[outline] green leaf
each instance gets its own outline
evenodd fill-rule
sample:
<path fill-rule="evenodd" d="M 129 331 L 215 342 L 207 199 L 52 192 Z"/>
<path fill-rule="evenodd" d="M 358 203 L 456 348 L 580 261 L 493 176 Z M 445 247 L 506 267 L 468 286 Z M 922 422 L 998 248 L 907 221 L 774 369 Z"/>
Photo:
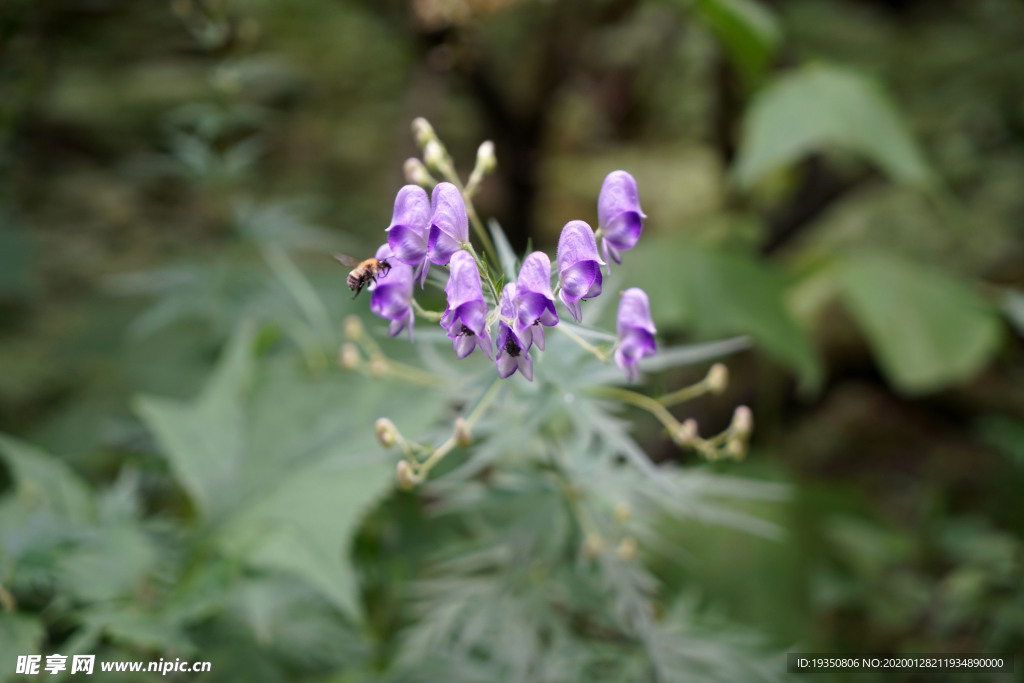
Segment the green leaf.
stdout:
<path fill-rule="evenodd" d="M 71 594 L 86 602 L 99 602 L 119 599 L 130 599 L 145 578 L 155 569 L 158 559 L 157 552 L 153 544 L 137 525 L 132 523 L 121 523 L 116 525 L 101 527 L 83 537 L 82 542 L 69 552 L 60 557 L 57 564 L 62 584 Z"/>
<path fill-rule="evenodd" d="M 20 499 L 27 502 L 33 502 L 46 506 L 67 517 L 76 520 L 94 517 L 95 505 L 91 494 L 85 482 L 59 459 L 33 446 L 5 435 L 0 435 L 0 454 L 10 468 L 17 485 L 17 492 Z"/>
<path fill-rule="evenodd" d="M 785 307 L 786 283 L 781 273 L 743 253 L 707 248 L 678 238 L 646 240 L 629 260 L 630 268 L 628 281 L 645 289 L 649 295 L 655 321 L 675 323 L 696 330 L 702 337 L 715 337 L 739 333 L 748 334 L 769 354 L 796 370 L 807 387 L 817 386 L 821 376 L 820 364 L 806 332 L 800 327 Z"/>
<path fill-rule="evenodd" d="M 861 252 L 847 257 L 840 267 L 838 277 L 844 298 L 865 333 L 888 379 L 906 393 L 921 393 L 936 390 L 969 378 L 981 369 L 997 349 L 1002 337 L 1002 326 L 995 309 L 971 289 L 970 285 L 942 271 L 917 264 L 883 253 Z"/>
<path fill-rule="evenodd" d="M 813 152 L 834 148 L 861 155 L 879 166 L 894 180 L 916 187 L 929 187 L 933 182 L 933 175 L 900 113 L 882 89 L 871 79 L 857 72 L 839 67 L 819 64 L 801 68 L 780 76 L 760 93 L 747 112 L 743 124 L 743 139 L 735 169 L 736 176 L 741 185 L 749 187 L 768 174 Z"/>
<path fill-rule="evenodd" d="M 286 353 L 264 359 L 258 366 L 254 361 L 251 331 L 238 332 L 210 382 L 194 403 L 182 404 L 151 398 L 140 400 L 140 410 L 208 522 L 215 524 L 214 535 L 226 553 L 255 567 L 289 573 L 308 581 L 335 605 L 352 613 L 357 611 L 356 585 L 348 554 L 349 542 L 365 510 L 394 483 L 394 462 L 383 455 L 374 437 L 374 420 L 382 414 L 400 417 L 402 431 L 414 435 L 446 408 L 436 395 L 383 379 L 337 372 L 313 379 Z"/>
<path fill-rule="evenodd" d="M 699 16 L 710 28 L 738 69 L 749 83 L 755 83 L 762 74 L 781 42 L 782 34 L 776 17 L 770 9 L 754 0 L 697 0 L 695 7 Z"/>
<path fill-rule="evenodd" d="M 16 613 L 0 612 L 0 680 L 6 680 L 13 679 L 18 655 L 42 654 L 42 643 L 45 631 L 42 623 L 35 617 Z"/>
<path fill-rule="evenodd" d="M 242 458 L 244 420 L 242 401 L 253 371 L 252 346 L 254 328 L 245 324 L 235 335 L 214 375 L 197 401 L 191 404 L 144 396 L 137 399 L 136 408 L 162 445 L 176 476 L 186 489 L 201 512 L 210 515 L 227 504 L 223 491 L 237 478 Z"/>

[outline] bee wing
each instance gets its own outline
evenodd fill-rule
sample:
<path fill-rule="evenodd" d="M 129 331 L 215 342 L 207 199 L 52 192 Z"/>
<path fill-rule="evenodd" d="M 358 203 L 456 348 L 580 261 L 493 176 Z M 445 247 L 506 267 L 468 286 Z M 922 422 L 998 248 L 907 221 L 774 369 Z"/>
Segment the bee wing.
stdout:
<path fill-rule="evenodd" d="M 334 252 L 332 255 L 335 259 L 344 265 L 353 268 L 360 266 L 361 260 L 341 253 Z"/>

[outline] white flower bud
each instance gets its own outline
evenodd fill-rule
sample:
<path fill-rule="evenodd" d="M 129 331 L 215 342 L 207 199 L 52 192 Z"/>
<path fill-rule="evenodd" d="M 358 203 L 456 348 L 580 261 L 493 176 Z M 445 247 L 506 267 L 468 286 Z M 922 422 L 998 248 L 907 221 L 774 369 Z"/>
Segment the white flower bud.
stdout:
<path fill-rule="evenodd" d="M 419 478 L 414 472 L 409 462 L 405 460 L 400 460 L 396 466 L 396 470 L 398 485 L 401 490 L 407 491 L 413 489 L 419 482 Z"/>
<path fill-rule="evenodd" d="M 478 147 L 476 161 L 476 168 L 482 174 L 488 174 L 493 172 L 496 168 L 496 159 L 494 147 L 494 143 L 488 140 L 484 142 Z"/>
<path fill-rule="evenodd" d="M 398 430 L 392 421 L 387 418 L 381 417 L 375 423 L 375 435 L 379 442 L 386 448 L 393 446 L 397 439 L 398 435 Z"/>
<path fill-rule="evenodd" d="M 387 359 L 380 355 L 375 355 L 370 360 L 368 368 L 370 375 L 374 377 L 381 377 L 387 374 L 389 367 Z"/>
<path fill-rule="evenodd" d="M 471 431 L 465 419 L 459 416 L 454 423 L 454 437 L 457 445 L 461 447 L 467 447 L 472 444 L 473 440 Z"/>
<path fill-rule="evenodd" d="M 725 446 L 724 451 L 725 455 L 734 459 L 739 460 L 745 456 L 747 448 L 746 440 L 734 437 L 728 440 Z"/>
<path fill-rule="evenodd" d="M 339 364 L 341 368 L 348 370 L 353 370 L 359 367 L 361 359 L 358 349 L 353 343 L 344 343 L 339 350 Z"/>
<path fill-rule="evenodd" d="M 417 185 L 428 187 L 435 185 L 437 181 L 433 177 L 420 159 L 413 157 L 405 161 L 403 167 L 404 172 L 407 182 Z"/>
<path fill-rule="evenodd" d="M 691 444 L 698 436 L 698 426 L 695 420 L 691 418 L 683 422 L 671 437 L 676 444 L 680 446 L 686 446 Z"/>
<path fill-rule="evenodd" d="M 438 141 L 434 140 L 427 142 L 424 148 L 424 160 L 428 168 L 438 172 L 442 172 L 446 163 L 446 154 L 444 149 Z"/>
<path fill-rule="evenodd" d="M 719 395 L 723 393 L 727 387 L 728 383 L 729 375 L 727 367 L 720 363 L 716 363 L 710 369 L 705 379 L 705 383 L 709 392 L 715 395 Z"/>
<path fill-rule="evenodd" d="M 436 134 L 430 123 L 424 117 L 417 117 L 412 122 L 412 130 L 417 144 L 420 148 L 424 148 L 431 141 L 437 142 L 437 138 Z"/>
<path fill-rule="evenodd" d="M 732 419 L 731 428 L 734 434 L 741 439 L 746 439 L 751 434 L 753 427 L 753 421 L 752 412 L 749 407 L 742 405 L 736 408 Z"/>

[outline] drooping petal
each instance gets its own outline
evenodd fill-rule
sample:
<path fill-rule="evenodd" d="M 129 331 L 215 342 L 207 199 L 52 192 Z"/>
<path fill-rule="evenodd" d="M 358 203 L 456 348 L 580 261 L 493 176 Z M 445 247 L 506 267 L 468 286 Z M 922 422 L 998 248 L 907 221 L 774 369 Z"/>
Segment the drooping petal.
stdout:
<path fill-rule="evenodd" d="M 518 309 L 517 318 L 517 331 L 539 323 L 550 327 L 558 323 L 558 316 L 554 304 L 554 298 L 551 286 L 551 263 L 547 255 L 542 252 L 532 252 L 524 261 L 517 278 L 515 300 Z"/>
<path fill-rule="evenodd" d="M 560 235 L 557 258 L 561 288 L 559 296 L 577 322 L 581 320 L 581 311 L 578 300 L 598 296 L 601 292 L 602 278 L 600 267 L 604 263 L 599 257 L 594 233 L 585 222 L 576 220 L 568 222 Z"/>
<path fill-rule="evenodd" d="M 649 300 L 645 292 L 638 288 L 630 288 L 623 293 L 619 306 L 617 320 L 618 342 L 614 356 L 616 364 L 625 371 L 628 379 L 633 382 L 640 374 L 637 365 L 642 358 L 653 355 L 656 351 L 655 333 L 656 329 L 650 314 Z"/>
<path fill-rule="evenodd" d="M 448 305 L 441 319 L 441 325 L 447 330 L 448 336 L 452 341 L 458 358 L 465 358 L 478 346 L 487 357 L 493 360 L 492 342 L 487 327 L 487 305 L 483 297 L 481 280 L 475 261 L 467 252 L 459 251 L 452 256 L 450 263 L 450 277 L 445 289 L 448 299 Z"/>
<path fill-rule="evenodd" d="M 462 249 L 462 245 L 469 241 L 469 228 L 467 212 L 462 196 L 457 187 L 451 183 L 443 182 L 434 187 L 432 198 L 433 213 L 431 217 L 428 238 L 428 255 L 430 260 L 437 265 L 447 265 L 453 254 Z"/>
<path fill-rule="evenodd" d="M 598 201 L 599 228 L 602 234 L 602 252 L 606 260 L 621 263 L 621 251 L 632 249 L 636 244 L 642 232 L 645 215 L 640 206 L 636 181 L 630 173 L 619 170 L 608 174 L 603 182 Z"/>
<path fill-rule="evenodd" d="M 647 295 L 642 289 L 633 287 L 624 291 L 620 300 L 617 319 L 617 327 L 620 335 L 629 330 L 635 328 L 643 329 L 652 335 L 656 333 L 656 329 L 651 317 L 649 299 Z"/>
<path fill-rule="evenodd" d="M 389 327 L 389 335 L 396 336 L 403 328 L 408 327 L 411 342 L 414 319 L 411 305 L 413 290 L 413 267 L 394 259 L 389 245 L 385 244 L 376 251 L 376 258 L 387 266 L 380 270 L 376 284 L 372 286 L 370 308 L 373 313 L 381 317 L 391 320 Z"/>

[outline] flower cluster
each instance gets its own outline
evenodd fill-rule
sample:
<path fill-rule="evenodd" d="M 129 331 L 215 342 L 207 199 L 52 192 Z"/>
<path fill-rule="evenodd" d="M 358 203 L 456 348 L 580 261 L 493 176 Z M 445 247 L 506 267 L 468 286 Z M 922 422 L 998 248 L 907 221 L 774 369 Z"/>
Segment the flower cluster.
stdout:
<path fill-rule="evenodd" d="M 434 185 L 430 197 L 420 184 L 405 185 L 397 193 L 386 243 L 377 250 L 376 259 L 389 262 L 390 270 L 379 272 L 371 287 L 371 311 L 390 321 L 389 332 L 393 337 L 406 329 L 412 341 L 416 282 L 424 288 L 431 266 L 448 267 L 446 310 L 438 317 L 460 360 L 478 350 L 495 363 L 499 376 L 506 379 L 517 371 L 528 380 L 533 378 L 534 347 L 542 351 L 546 345 L 544 328 L 559 325 L 558 300 L 576 323 L 583 321 L 582 302 L 602 294 L 604 267 L 610 272 L 611 262 L 622 263 L 622 253 L 634 247 L 642 232 L 645 215 L 640 207 L 636 181 L 630 173 L 620 170 L 607 174 L 597 200 L 598 231 L 580 219 L 566 223 L 558 241 L 555 267 L 547 254 L 538 250 L 525 256 L 515 281 L 507 283 L 499 294 L 497 282 L 470 242 L 470 221 L 478 221 L 468 199 L 483 175 L 494 168 L 493 145 L 483 143 L 471 181 L 465 188 L 453 182 L 435 182 L 428 167 L 445 172 L 446 154 L 428 127 L 417 131 L 425 150 L 426 165 L 413 158 L 405 166 L 411 181 Z M 638 378 L 638 361 L 656 352 L 655 330 L 646 293 L 634 287 L 621 293 L 614 358 L 630 380 Z M 483 227 L 475 225 L 487 250 L 494 249 Z"/>

